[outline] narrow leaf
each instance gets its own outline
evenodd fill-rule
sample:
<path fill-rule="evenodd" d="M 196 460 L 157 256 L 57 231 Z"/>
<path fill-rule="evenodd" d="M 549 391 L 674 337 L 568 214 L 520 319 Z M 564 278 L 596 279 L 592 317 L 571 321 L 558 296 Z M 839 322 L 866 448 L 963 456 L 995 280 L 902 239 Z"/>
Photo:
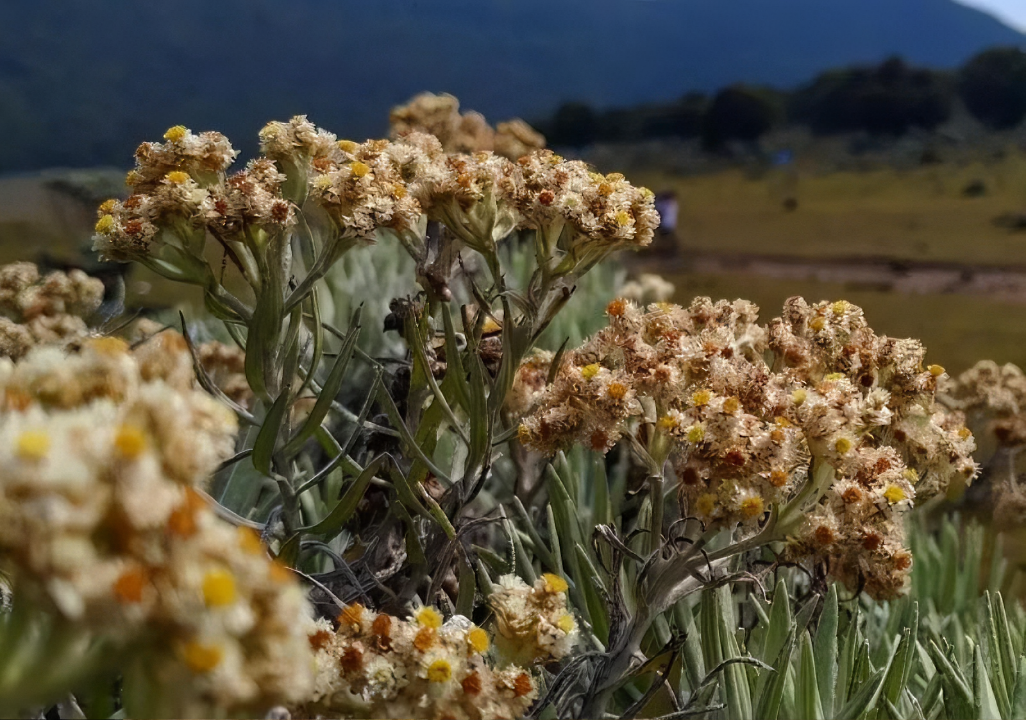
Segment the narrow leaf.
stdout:
<path fill-rule="evenodd" d="M 335 537 L 350 518 L 356 509 L 371 481 L 380 468 L 387 456 L 381 455 L 368 465 L 347 490 L 341 499 L 326 517 L 316 524 L 303 530 L 307 533 L 321 536 L 326 540 Z"/>

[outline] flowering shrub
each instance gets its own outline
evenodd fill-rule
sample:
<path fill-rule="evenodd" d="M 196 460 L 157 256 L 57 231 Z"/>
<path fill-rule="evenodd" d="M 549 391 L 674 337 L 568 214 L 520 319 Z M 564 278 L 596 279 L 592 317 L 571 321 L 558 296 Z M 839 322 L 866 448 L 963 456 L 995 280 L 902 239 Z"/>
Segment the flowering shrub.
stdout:
<path fill-rule="evenodd" d="M 565 308 L 583 276 L 616 251 L 647 246 L 659 222 L 651 192 L 542 148 L 544 140 L 519 120 L 492 128 L 449 96 L 421 96 L 394 112 L 391 140 L 339 140 L 301 116 L 260 131 L 261 155 L 232 173 L 237 153 L 224 135 L 176 126 L 138 149 L 128 197 L 99 207 L 94 248 L 106 259 L 139 263 L 169 279 L 202 287 L 207 313 L 176 332 L 143 320 L 126 343 L 86 324 L 103 293 L 84 275 L 47 276 L 21 264 L 0 271 L 12 341 L 2 348 L 0 440 L 0 549 L 14 604 L 0 635 L 64 648 L 61 673 L 31 675 L 17 652 L 0 655 L 0 708 L 22 708 L 121 677 L 120 701 L 130 716 L 282 715 L 453 718 L 635 715 L 655 701 L 684 713 L 681 694 L 662 695 L 695 617 L 690 604 L 703 589 L 703 637 L 721 638 L 710 656 L 731 669 L 687 667 L 688 708 L 714 713 L 716 693 L 740 716 L 752 716 L 752 693 L 784 691 L 754 668 L 747 705 L 740 694 L 741 662 L 769 665 L 784 642 L 754 643 L 770 660 L 745 657 L 726 622 L 730 590 L 791 562 L 805 565 L 816 584 L 834 579 L 879 600 L 905 593 L 912 562 L 902 522 L 914 504 L 963 486 L 976 474 L 973 437 L 956 405 L 937 401 L 944 368 L 926 364 L 920 343 L 877 336 L 852 304 L 788 300 L 781 317 L 762 325 L 752 304 L 696 299 L 687 309 L 664 302 L 672 287 L 650 277 L 624 290 L 649 306 L 618 298 L 607 306 L 608 325 L 576 347 L 538 348 L 547 329 L 568 328 Z M 346 318 L 327 305 L 347 285 L 337 276 L 374 242 L 403 254 L 417 294 L 390 299 L 383 327 L 365 327 L 359 298 L 345 298 Z M 36 328 L 54 326 L 65 314 L 67 330 L 50 337 Z"/>

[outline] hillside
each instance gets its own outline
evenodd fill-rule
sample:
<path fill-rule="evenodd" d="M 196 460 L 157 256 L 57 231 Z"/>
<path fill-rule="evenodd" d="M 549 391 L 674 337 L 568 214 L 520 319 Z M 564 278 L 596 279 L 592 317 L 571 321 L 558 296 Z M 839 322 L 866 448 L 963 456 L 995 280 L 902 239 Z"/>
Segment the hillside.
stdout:
<path fill-rule="evenodd" d="M 264 121 L 304 111 L 320 124 L 358 138 L 381 133 L 389 107 L 424 89 L 451 92 L 492 118 L 544 115 L 562 100 L 578 98 L 601 106 L 670 98 L 692 89 L 709 90 L 740 80 L 786 86 L 803 81 L 825 68 L 900 54 L 913 63 L 952 68 L 986 46 L 1026 44 L 1026 38 L 987 15 L 949 0 L 542 0 L 218 0 L 179 0 L 174 3 L 141 3 L 130 0 L 4 0 L 0 12 L 0 173 L 58 165 L 126 164 L 134 145 L 175 123 L 222 130 L 237 140 L 249 140 Z"/>

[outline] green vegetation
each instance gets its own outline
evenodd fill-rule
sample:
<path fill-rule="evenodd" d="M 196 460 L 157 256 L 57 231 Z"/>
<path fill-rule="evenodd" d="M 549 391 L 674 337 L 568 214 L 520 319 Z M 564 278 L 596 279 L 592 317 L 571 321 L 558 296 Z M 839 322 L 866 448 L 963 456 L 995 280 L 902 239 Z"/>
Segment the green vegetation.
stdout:
<path fill-rule="evenodd" d="M 694 92 L 672 103 L 597 111 L 580 101 L 563 105 L 550 120 L 539 124 L 555 145 L 580 147 L 595 142 L 625 142 L 666 137 L 691 138 L 701 136 L 708 148 L 716 149 L 729 141 L 753 142 L 773 129 L 785 124 L 805 126 L 818 135 L 858 132 L 884 136 L 900 136 L 914 129 L 932 131 L 953 116 L 960 101 L 978 121 L 995 130 L 1016 127 L 1026 116 L 1026 51 L 1016 48 L 996 48 L 977 55 L 955 73 L 911 66 L 896 56 L 876 65 L 827 70 L 805 85 L 789 91 L 735 85 L 716 92 L 710 99 Z"/>

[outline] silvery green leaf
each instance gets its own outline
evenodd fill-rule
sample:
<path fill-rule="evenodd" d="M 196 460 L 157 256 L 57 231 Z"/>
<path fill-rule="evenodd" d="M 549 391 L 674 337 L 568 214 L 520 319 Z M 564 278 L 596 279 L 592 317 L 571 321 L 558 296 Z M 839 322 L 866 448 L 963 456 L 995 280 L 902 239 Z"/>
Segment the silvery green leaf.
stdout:
<path fill-rule="evenodd" d="M 288 391 L 283 391 L 274 402 L 268 411 L 261 425 L 253 446 L 252 462 L 254 466 L 262 475 L 270 477 L 272 473 L 272 458 L 278 446 L 280 432 L 291 403 Z"/>
<path fill-rule="evenodd" d="M 774 672 L 765 674 L 760 680 L 761 690 L 757 693 L 758 703 L 755 717 L 761 720 L 776 720 L 780 717 L 781 703 L 790 667 L 790 663 L 795 641 L 794 633 L 790 631 L 783 644 L 773 665 Z M 766 683 L 761 682 L 765 677 Z"/>
<path fill-rule="evenodd" d="M 946 710 L 951 717 L 969 717 L 973 715 L 974 701 L 973 692 L 962 673 L 956 668 L 935 643 L 931 640 L 927 647 L 939 675 L 943 677 L 944 695 L 944 702 Z"/>
<path fill-rule="evenodd" d="M 880 695 L 885 671 L 881 670 L 875 673 L 863 683 L 847 704 L 836 713 L 836 720 L 855 720 L 874 708 Z"/>
<path fill-rule="evenodd" d="M 824 717 L 829 718 L 833 716 L 836 680 L 838 672 L 838 642 L 837 638 L 838 618 L 838 610 L 836 586 L 831 585 L 821 612 L 814 643 L 814 655 L 817 661 L 816 670 L 820 701 Z"/>
<path fill-rule="evenodd" d="M 1016 681 L 1013 690 L 1011 700 L 1011 705 L 1009 715 L 1010 718 L 1021 718 L 1026 717 L 1026 656 L 1020 656 L 1018 663 L 1018 669 Z"/>
<path fill-rule="evenodd" d="M 316 524 L 304 529 L 306 533 L 318 535 L 327 540 L 336 536 L 355 511 L 372 479 L 386 459 L 386 455 L 381 455 L 370 463 L 347 490 L 338 503 L 325 518 Z"/>
<path fill-rule="evenodd" d="M 816 662 L 813 650 L 811 637 L 806 630 L 801 637 L 798 675 L 795 691 L 796 712 L 802 720 L 822 720 L 824 716 L 819 695 Z"/>
<path fill-rule="evenodd" d="M 980 720 L 992 720 L 1004 717 L 1001 713 L 995 696 L 992 687 L 987 669 L 980 646 L 975 647 L 973 682 L 975 719 Z"/>
<path fill-rule="evenodd" d="M 357 308 L 350 323 L 350 328 L 345 338 L 312 409 L 298 431 L 285 445 L 283 451 L 286 457 L 292 457 L 301 449 L 303 444 L 311 437 L 324 420 L 341 388 L 361 331 L 360 320 L 363 306 Z M 316 368 L 311 367 L 309 373 L 313 374 Z"/>

